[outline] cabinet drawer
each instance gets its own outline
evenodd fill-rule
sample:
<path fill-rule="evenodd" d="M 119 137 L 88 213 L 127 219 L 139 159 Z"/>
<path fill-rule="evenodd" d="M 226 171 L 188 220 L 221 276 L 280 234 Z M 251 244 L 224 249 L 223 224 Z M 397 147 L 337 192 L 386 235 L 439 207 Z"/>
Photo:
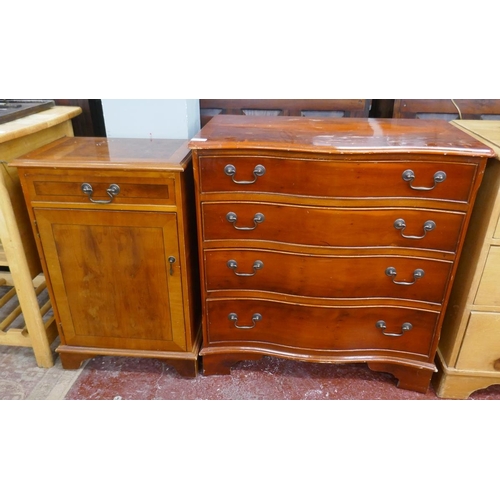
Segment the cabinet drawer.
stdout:
<path fill-rule="evenodd" d="M 398 298 L 437 303 L 441 303 L 451 268 L 452 262 L 396 256 L 359 256 L 309 255 L 252 249 L 231 249 L 227 250 L 205 250 L 206 287 L 208 292 L 226 290 L 266 291 L 297 296 L 338 298 L 362 298 L 371 297 Z"/>
<path fill-rule="evenodd" d="M 32 202 L 49 202 L 84 203 L 90 205 L 131 204 L 144 205 L 175 205 L 175 183 L 173 174 L 153 177 L 143 176 L 139 173 L 129 176 L 119 173 L 103 176 L 92 173 L 68 174 L 60 169 L 56 175 L 42 174 L 30 171 L 24 174 L 27 181 L 26 185 Z M 85 191 L 83 185 L 87 185 Z"/>
<path fill-rule="evenodd" d="M 328 247 L 388 247 L 392 246 L 439 250 L 450 252 L 455 252 L 459 235 L 464 221 L 464 214 L 456 212 L 399 208 L 395 209 L 374 209 L 368 208 L 350 209 L 287 205 L 264 203 L 231 202 L 226 203 L 202 203 L 203 234 L 204 240 L 225 240 L 230 239 L 254 241 L 264 240 L 280 243 Z"/>
<path fill-rule="evenodd" d="M 474 302 L 475 305 L 493 306 L 500 306 L 500 247 L 492 246 L 490 248 L 477 293 Z"/>
<path fill-rule="evenodd" d="M 467 330 L 461 349 L 456 368 L 460 370 L 468 370 L 489 371 L 495 373 L 500 377 L 500 313 L 476 312 L 471 312 L 468 323 Z"/>
<path fill-rule="evenodd" d="M 437 162 L 343 161 L 325 161 L 252 156 L 202 156 L 199 161 L 202 193 L 243 191 L 285 194 L 304 196 L 351 198 L 357 197 L 424 198 L 464 202 L 468 200 L 476 166 L 471 164 Z"/>
<path fill-rule="evenodd" d="M 300 348 L 332 351 L 345 350 L 382 350 L 406 352 L 423 355 L 428 355 L 438 317 L 437 313 L 406 308 L 384 307 L 326 307 L 259 300 L 207 300 L 208 322 L 208 337 L 210 345 L 222 343 L 244 345 L 259 343 Z M 411 328 L 403 333 L 403 324 L 411 324 Z M 386 330 L 376 324 L 380 321 L 385 321 Z M 395 334 L 400 336 L 387 336 L 383 332 L 391 334 Z"/>
<path fill-rule="evenodd" d="M 497 224 L 494 231 L 493 238 L 498 239 L 500 239 L 500 216 L 497 222 Z"/>

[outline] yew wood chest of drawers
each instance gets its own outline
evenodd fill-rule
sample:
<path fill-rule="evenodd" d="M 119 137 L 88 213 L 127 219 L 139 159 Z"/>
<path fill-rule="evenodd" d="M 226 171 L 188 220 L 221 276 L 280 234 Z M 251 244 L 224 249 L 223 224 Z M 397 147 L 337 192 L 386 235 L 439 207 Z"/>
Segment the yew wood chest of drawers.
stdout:
<path fill-rule="evenodd" d="M 12 162 L 18 169 L 60 333 L 61 343 L 57 349 L 64 368 L 77 368 L 84 359 L 99 355 L 128 356 L 158 358 L 172 365 L 183 375 L 194 377 L 197 373 L 199 348 L 201 343 L 198 262 L 191 152 L 183 140 L 111 139 L 79 137 L 58 140 Z"/>
<path fill-rule="evenodd" d="M 214 117 L 188 144 L 192 150 L 197 202 L 198 236 L 201 268 L 203 343 L 201 351 L 204 375 L 228 373 L 235 362 L 268 355 L 313 362 L 366 362 L 372 370 L 392 372 L 401 387 L 425 392 L 435 368 L 434 361 L 442 320 L 471 211 L 491 149 L 445 122 L 416 120 L 318 119 L 288 117 L 223 116 Z"/>

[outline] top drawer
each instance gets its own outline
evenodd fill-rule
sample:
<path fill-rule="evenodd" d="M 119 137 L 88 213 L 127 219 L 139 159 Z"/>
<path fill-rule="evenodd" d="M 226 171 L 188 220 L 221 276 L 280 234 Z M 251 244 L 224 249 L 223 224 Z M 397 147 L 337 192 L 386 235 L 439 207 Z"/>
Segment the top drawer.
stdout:
<path fill-rule="evenodd" d="M 121 172 L 106 172 L 100 174 L 96 172 L 85 172 L 77 173 L 73 171 L 57 170 L 57 174 L 47 173 L 47 169 L 30 169 L 25 171 L 21 170 L 21 174 L 27 182 L 26 186 L 32 202 L 79 203 L 84 203 L 97 206 L 115 204 L 142 205 L 175 205 L 175 181 L 173 173 L 166 173 L 159 176 L 157 172 L 154 177 L 140 174 L 128 174 Z"/>
<path fill-rule="evenodd" d="M 258 192 L 301 196 L 347 198 L 373 197 L 402 198 L 419 198 L 463 202 L 468 202 L 476 168 L 476 164 L 432 161 L 373 161 L 292 159 L 268 156 L 215 156 L 203 155 L 199 157 L 200 188 L 203 193 L 218 192 Z"/>

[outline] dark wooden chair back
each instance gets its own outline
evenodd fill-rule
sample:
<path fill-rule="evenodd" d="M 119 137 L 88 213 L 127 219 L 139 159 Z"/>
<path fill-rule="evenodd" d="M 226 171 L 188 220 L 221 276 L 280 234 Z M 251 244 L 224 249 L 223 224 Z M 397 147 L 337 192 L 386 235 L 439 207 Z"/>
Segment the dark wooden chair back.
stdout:
<path fill-rule="evenodd" d="M 285 116 L 338 117 L 368 117 L 371 105 L 371 100 L 359 99 L 340 99 L 336 100 L 314 99 L 200 99 L 200 117 L 202 126 L 206 124 L 212 117 L 219 114 L 244 115 Z"/>
<path fill-rule="evenodd" d="M 401 99 L 394 102 L 393 115 L 394 118 L 429 119 L 442 119 L 450 121 L 457 119 L 475 119 L 479 120 L 483 119 L 500 120 L 500 100 L 483 99 Z"/>

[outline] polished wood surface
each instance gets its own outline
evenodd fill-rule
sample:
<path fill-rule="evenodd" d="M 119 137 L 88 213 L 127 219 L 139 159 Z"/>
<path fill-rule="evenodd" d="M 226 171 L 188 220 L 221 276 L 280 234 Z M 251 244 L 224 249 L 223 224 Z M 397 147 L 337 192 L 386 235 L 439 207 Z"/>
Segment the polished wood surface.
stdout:
<path fill-rule="evenodd" d="M 190 141 L 191 149 L 230 149 L 241 150 L 256 149 L 295 152 L 327 153 L 375 155 L 381 153 L 399 154 L 404 153 L 421 153 L 438 156 L 449 155 L 470 156 L 468 155 L 491 157 L 492 153 L 490 149 L 479 141 L 440 120 L 357 119 L 357 118 L 324 120 L 299 117 L 252 117 L 223 115 L 215 117 Z"/>
<path fill-rule="evenodd" d="M 34 179 L 27 186 L 32 201 L 78 203 L 83 203 L 89 200 L 88 195 L 83 192 L 81 187 L 83 183 L 89 183 L 93 190 L 92 199 L 106 201 L 110 199 L 107 190 L 110 184 L 106 177 L 99 173 L 88 169 L 76 168 L 71 170 L 72 175 L 68 177 L 61 176 L 58 171 L 48 171 L 44 169 L 33 168 L 25 175 L 26 179 Z M 176 205 L 175 176 L 174 172 L 145 172 L 141 174 L 141 183 L 137 183 L 137 176 L 135 172 L 124 172 L 120 171 L 113 175 L 113 182 L 120 186 L 119 196 L 114 200 L 115 204 L 135 205 L 139 208 L 144 205 L 156 206 L 161 205 Z"/>
<path fill-rule="evenodd" d="M 440 304 L 444 297 L 445 288 L 451 271 L 451 262 L 427 258 L 412 258 L 394 255 L 365 255 L 351 256 L 326 254 L 322 255 L 304 255 L 300 253 L 248 248 L 232 248 L 223 250 L 209 250 L 205 251 L 206 275 L 206 289 L 214 295 L 223 295 L 229 291 L 235 295 L 252 291 L 264 292 L 271 290 L 270 296 L 277 294 L 293 295 L 299 297 L 329 297 L 333 299 L 365 298 L 367 282 L 374 297 L 406 299 Z M 363 276 L 364 281 L 352 282 L 355 275 Z M 423 276 L 415 278 L 415 270 L 423 270 Z M 389 268 L 394 269 L 395 275 L 390 275 L 386 272 Z"/>
<path fill-rule="evenodd" d="M 14 318 L 11 314 L 0 326 L 0 344 L 4 345 L 32 347 L 38 367 L 50 368 L 55 364 L 50 346 L 57 335 L 54 319 L 44 322 L 42 318 L 50 308 L 50 301 L 46 301 L 40 308 L 37 297 L 45 289 L 45 277 L 41 274 L 42 268 L 24 198 L 22 192 L 17 169 L 10 164 L 12 160 L 37 148 L 63 137 L 73 137 L 72 119 L 82 113 L 79 107 L 56 106 L 47 110 L 20 118 L 0 125 L 0 224 L 1 228 L 0 263 L 4 270 L 0 274 L 0 282 L 13 287 L 11 295 L 17 295 L 20 305 L 18 315 L 22 314 L 25 322 L 25 328 L 14 328 L 11 324 Z"/>
<path fill-rule="evenodd" d="M 51 263 L 50 276 L 64 331 L 64 337 L 67 345 L 138 349 L 184 351 L 186 347 L 182 301 L 182 293 L 176 233 L 176 213 L 125 212 L 101 211 L 96 215 L 95 211 L 51 209 L 36 208 L 35 215 L 45 258 Z M 171 255 L 176 258 L 176 264 L 170 274 L 168 259 Z M 73 240 L 79 245 L 67 245 Z"/>
<path fill-rule="evenodd" d="M 500 121 L 461 120 L 452 123 L 458 128 L 481 140 L 495 151 L 496 157 L 489 160 L 472 215 L 463 253 L 450 299 L 447 313 L 445 317 L 437 358 L 440 368 L 434 380 L 437 394 L 442 398 L 465 399 L 473 392 L 493 384 L 500 384 L 500 343 L 498 339 L 498 330 L 500 323 L 500 303 L 498 299 L 500 292 L 500 159 Z"/>
<path fill-rule="evenodd" d="M 399 356 L 403 352 L 407 353 L 409 359 L 427 361 L 434 329 L 439 316 L 436 312 L 398 307 L 360 305 L 356 306 L 350 305 L 346 307 L 291 303 L 253 298 L 243 299 L 209 300 L 207 304 L 208 314 L 211 319 L 208 328 L 209 346 L 216 347 L 219 342 L 228 345 L 246 346 L 250 349 L 254 346 L 283 346 L 282 351 L 291 353 L 298 352 L 303 356 L 308 352 L 313 356 L 322 352 L 328 352 L 332 355 L 374 358 L 381 352 L 388 356 L 392 350 Z M 410 320 L 415 326 L 410 335 L 395 337 L 383 336 L 375 326 L 378 320 L 385 320 L 390 330 L 400 334 L 402 325 Z M 252 326 L 252 317 L 256 312 L 262 315 L 257 328 L 246 329 L 242 335 L 235 334 L 235 324 L 240 327 Z M 235 323 L 228 320 L 229 313 L 237 311 L 238 319 Z"/>
<path fill-rule="evenodd" d="M 329 210 L 313 205 L 307 206 L 270 203 L 220 202 L 218 203 L 205 203 L 202 208 L 203 228 L 203 238 L 207 243 L 214 240 L 267 241 L 281 243 L 283 247 L 290 245 L 311 245 L 330 248 L 341 247 L 366 247 L 379 248 L 395 246 L 453 252 L 457 251 L 457 242 L 464 223 L 464 213 L 422 209 L 416 210 L 410 207 L 400 207 L 396 209 L 350 208 L 333 208 Z M 427 221 L 434 221 L 436 229 L 426 233 L 424 228 Z M 395 222 L 402 219 L 407 227 L 402 231 L 394 227 Z M 229 213 L 235 214 L 238 222 L 232 223 L 226 219 Z M 257 214 L 262 214 L 264 218 L 263 222 L 257 224 L 254 220 Z M 417 238 L 402 238 L 403 234 Z M 283 220 L 290 221 L 290 225 L 284 225 Z"/>
<path fill-rule="evenodd" d="M 366 362 L 373 369 L 388 371 L 398 378 L 399 386 L 425 392 L 435 368 L 434 359 L 442 320 L 472 207 L 487 159 L 494 154 L 491 149 L 445 122 L 356 119 L 317 119 L 281 117 L 218 116 L 211 120 L 189 144 L 193 151 L 198 214 L 203 307 L 203 370 L 206 375 L 225 373 L 239 360 L 268 355 L 315 362 Z M 410 168 L 415 175 L 411 181 L 403 174 Z M 414 278 L 416 269 L 425 270 Z"/>
<path fill-rule="evenodd" d="M 411 165 L 405 162 L 379 160 L 375 169 L 373 162 L 362 156 L 351 162 L 351 168 L 346 171 L 344 161 L 293 159 L 268 155 L 265 159 L 266 163 L 265 172 L 252 184 L 247 184 L 254 179 L 254 171 L 259 165 L 255 157 L 249 156 L 222 155 L 218 151 L 216 155 L 200 157 L 200 169 L 208 175 L 202 175 L 200 188 L 204 192 L 231 192 L 236 195 L 240 192 L 264 193 L 345 199 L 365 197 L 391 198 L 395 202 L 400 198 L 428 199 L 431 195 L 435 200 L 467 202 L 470 192 L 470 184 L 473 180 L 475 169 L 473 165 L 466 163 L 449 162 L 445 157 L 442 161 L 412 161 Z M 416 179 L 411 184 L 424 187 L 433 187 L 435 173 L 446 169 L 446 182 L 440 183 L 431 191 L 415 191 L 408 182 L 401 182 L 402 174 L 411 167 Z M 283 183 L 282 171 L 294 179 L 294 183 Z M 227 165 L 233 165 L 235 173 L 229 176 L 224 170 Z M 210 172 L 224 173 L 226 175 L 210 175 Z M 379 169 L 383 169 L 384 175 L 380 175 Z M 237 161 L 238 169 L 234 166 Z"/>
<path fill-rule="evenodd" d="M 105 139 L 82 137 L 66 138 L 50 143 L 36 151 L 23 155 L 23 166 L 42 166 L 59 165 L 64 162 L 64 167 L 68 169 L 77 168 L 85 170 L 97 170 L 99 166 L 108 169 L 134 170 L 141 169 L 147 171 L 156 169 L 174 171 L 185 171 L 183 165 L 190 153 L 185 139 L 152 140 L 119 138 Z"/>
<path fill-rule="evenodd" d="M 193 216 L 191 154 L 184 141 L 170 140 L 111 140 L 95 138 L 73 138 L 58 141 L 16 160 L 33 225 L 37 232 L 37 238 L 60 331 L 61 343 L 57 350 L 65 368 L 77 368 L 83 360 L 99 355 L 155 357 L 171 364 L 184 376 L 197 375 L 200 343 L 198 281 Z M 82 190 L 85 183 L 93 188 L 91 194 Z M 119 188 L 112 196 L 108 192 L 113 185 Z"/>

